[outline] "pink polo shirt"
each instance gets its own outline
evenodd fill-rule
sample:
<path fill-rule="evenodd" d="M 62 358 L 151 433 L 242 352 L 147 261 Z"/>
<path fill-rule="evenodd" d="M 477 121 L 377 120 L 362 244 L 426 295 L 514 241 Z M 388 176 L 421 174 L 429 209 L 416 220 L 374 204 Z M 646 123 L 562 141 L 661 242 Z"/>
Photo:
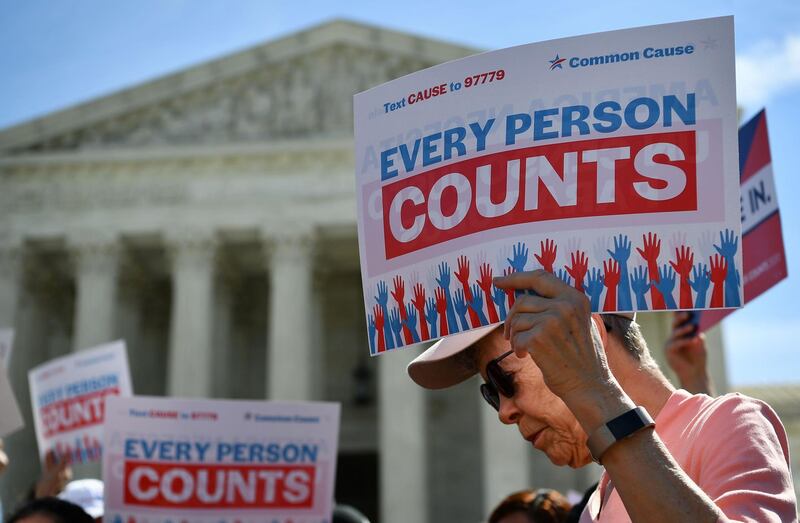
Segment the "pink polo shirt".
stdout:
<path fill-rule="evenodd" d="M 789 466 L 788 441 L 784 427 L 775 412 L 764 402 L 734 392 L 715 399 L 702 394 L 692 395 L 684 390 L 676 390 L 656 417 L 656 432 L 677 462 L 691 479 L 709 496 L 728 518 L 720 521 L 755 522 L 797 522 L 796 502 Z M 589 500 L 581 516 L 581 523 L 596 522 L 630 522 L 621 499 L 604 471 L 598 487 Z"/>

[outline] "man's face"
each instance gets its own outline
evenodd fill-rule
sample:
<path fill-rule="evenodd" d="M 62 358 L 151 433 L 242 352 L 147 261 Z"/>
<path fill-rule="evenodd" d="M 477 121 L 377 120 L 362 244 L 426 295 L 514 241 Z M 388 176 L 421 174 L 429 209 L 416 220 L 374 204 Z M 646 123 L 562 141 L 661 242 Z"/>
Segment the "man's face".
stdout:
<path fill-rule="evenodd" d="M 498 414 L 500 421 L 506 424 L 516 424 L 523 438 L 529 441 L 537 449 L 544 452 L 553 463 L 559 466 L 568 465 L 574 468 L 580 467 L 590 462 L 591 458 L 586 443 L 587 436 L 574 416 L 562 400 L 547 388 L 540 370 L 530 357 L 520 359 L 511 355 L 498 362 L 503 371 L 512 377 L 516 391 L 511 399 L 500 394 L 500 404 Z M 503 336 L 502 329 L 497 329 L 478 342 L 477 361 L 482 377 L 486 381 L 486 366 L 492 360 L 511 350 L 510 344 Z"/>

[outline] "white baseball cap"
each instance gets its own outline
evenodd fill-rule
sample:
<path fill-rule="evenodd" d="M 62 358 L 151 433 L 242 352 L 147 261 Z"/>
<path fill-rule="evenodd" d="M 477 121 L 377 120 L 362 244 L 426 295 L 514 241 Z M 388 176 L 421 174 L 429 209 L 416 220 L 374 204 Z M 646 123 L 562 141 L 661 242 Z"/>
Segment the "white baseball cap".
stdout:
<path fill-rule="evenodd" d="M 79 506 L 92 518 L 97 518 L 103 516 L 104 512 L 104 485 L 103 481 L 95 479 L 80 479 L 69 482 L 64 489 L 58 496 L 59 498 Z"/>
<path fill-rule="evenodd" d="M 496 329 L 502 329 L 503 323 L 473 329 L 469 331 L 451 335 L 441 339 L 413 360 L 407 367 L 407 373 L 413 381 L 424 388 L 431 389 L 441 389 L 453 386 L 466 380 L 478 372 L 476 368 L 459 362 L 455 356 L 468 349 Z M 629 312 L 613 313 L 635 322 L 635 313 Z"/>

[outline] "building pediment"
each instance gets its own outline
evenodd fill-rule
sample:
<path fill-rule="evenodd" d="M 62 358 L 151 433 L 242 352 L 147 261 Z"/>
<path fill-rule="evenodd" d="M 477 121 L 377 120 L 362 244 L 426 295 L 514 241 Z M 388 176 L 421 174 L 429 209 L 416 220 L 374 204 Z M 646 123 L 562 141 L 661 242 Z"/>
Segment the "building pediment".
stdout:
<path fill-rule="evenodd" d="M 348 21 L 334 21 L 71 108 L 0 131 L 0 155 L 27 153 L 120 148 L 265 142 L 312 137 L 339 137 L 352 135 L 352 95 L 381 83 L 430 66 L 474 53 L 472 49 Z"/>

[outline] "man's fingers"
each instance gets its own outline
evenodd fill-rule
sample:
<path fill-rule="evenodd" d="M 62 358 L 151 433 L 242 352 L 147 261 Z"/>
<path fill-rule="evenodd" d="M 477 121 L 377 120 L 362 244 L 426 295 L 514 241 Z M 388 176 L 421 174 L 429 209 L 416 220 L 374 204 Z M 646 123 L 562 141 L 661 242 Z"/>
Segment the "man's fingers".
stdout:
<path fill-rule="evenodd" d="M 499 276 L 494 279 L 494 284 L 498 287 L 504 289 L 529 289 L 546 298 L 552 298 L 571 288 L 553 274 L 543 270 L 537 270 L 525 272 L 517 272 L 504 276 Z"/>

